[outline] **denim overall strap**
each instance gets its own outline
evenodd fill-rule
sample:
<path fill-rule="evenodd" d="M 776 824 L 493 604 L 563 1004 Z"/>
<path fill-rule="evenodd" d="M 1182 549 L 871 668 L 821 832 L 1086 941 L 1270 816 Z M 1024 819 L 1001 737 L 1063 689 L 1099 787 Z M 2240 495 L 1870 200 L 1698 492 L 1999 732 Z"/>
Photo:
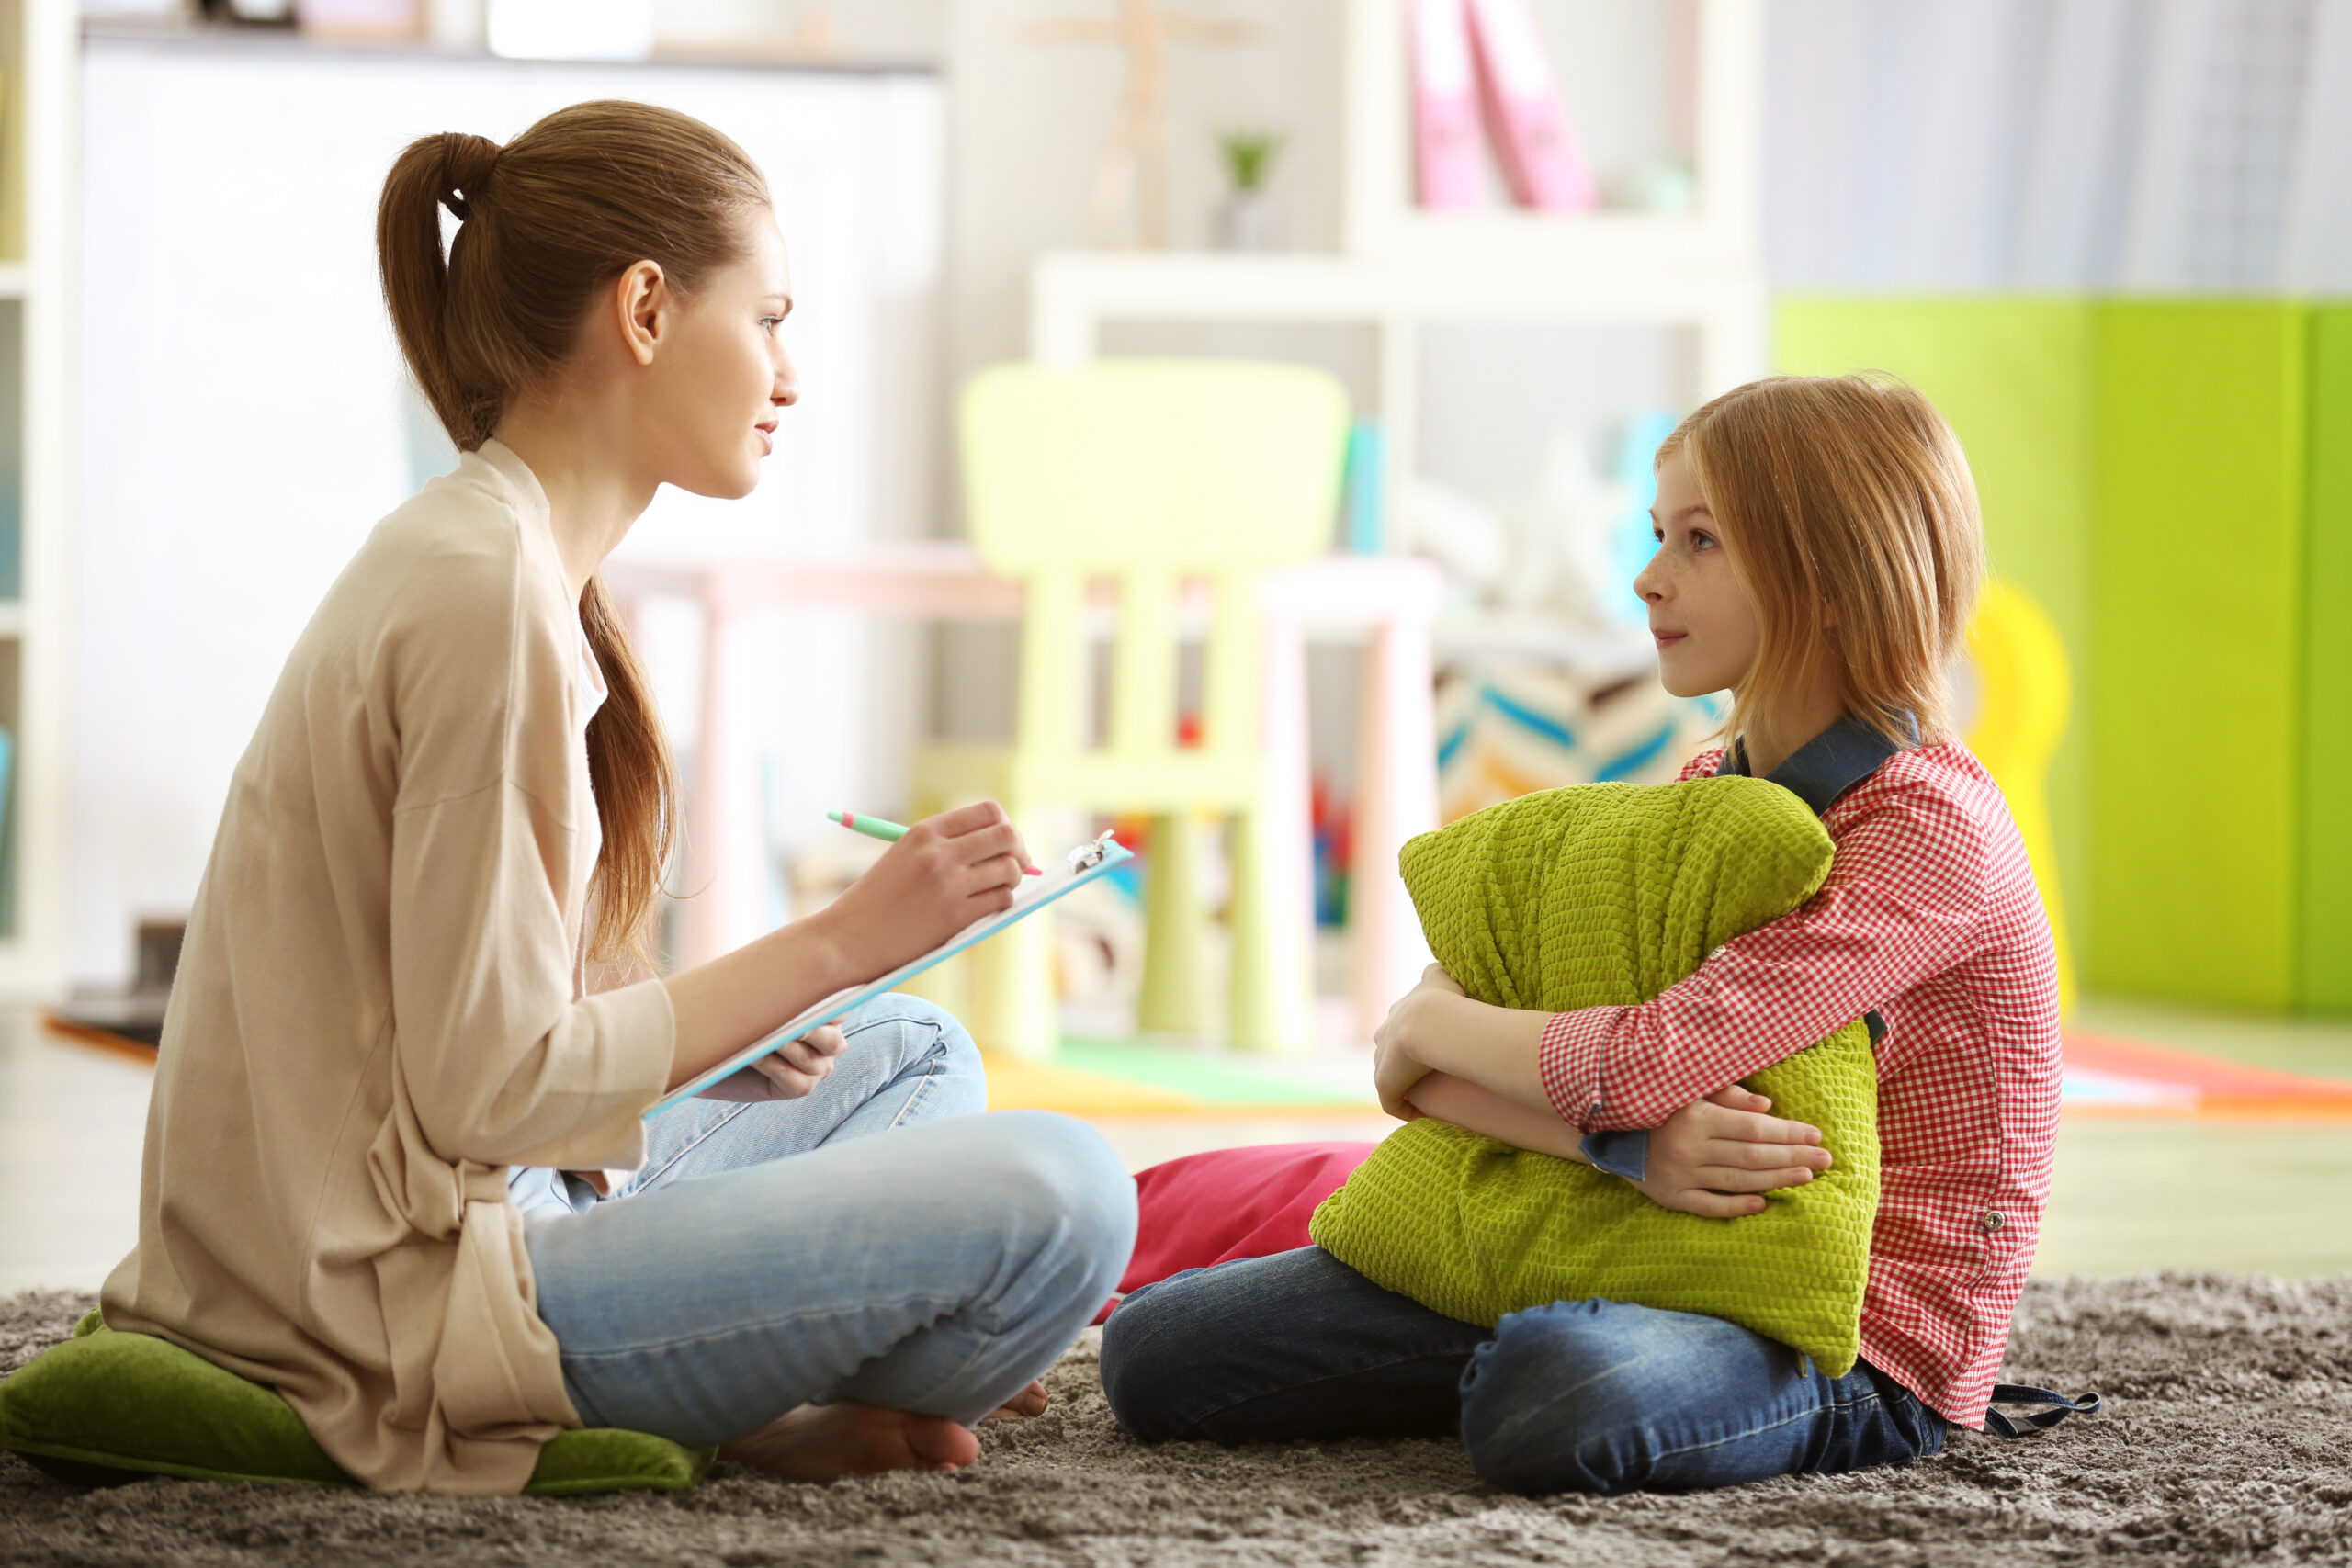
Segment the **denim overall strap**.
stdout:
<path fill-rule="evenodd" d="M 1818 816 L 1903 748 L 1859 720 L 1848 716 L 1813 739 L 1765 777 L 1795 794 Z M 1590 1133 L 1579 1141 L 1580 1150 L 1597 1169 L 1636 1182 L 1645 1180 L 1650 1129 Z M 1751 776 L 1744 742 L 1736 737 L 1727 748 L 1717 776 Z M 1887 1024 L 1874 1009 L 1864 1017 L 1871 1046 L 1874 1049 L 1887 1033 Z M 1916 740 L 1917 729 L 1906 723 Z"/>
<path fill-rule="evenodd" d="M 2031 1431 L 2046 1430 L 2072 1414 L 2097 1415 L 2101 1407 L 2101 1398 L 2096 1392 L 2074 1400 L 2050 1390 L 2025 1385 L 1996 1384 L 1991 1396 L 1993 1403 L 2049 1406 L 2036 1414 L 2014 1419 L 1996 1409 L 1987 1408 L 1984 1434 L 2011 1441 Z"/>

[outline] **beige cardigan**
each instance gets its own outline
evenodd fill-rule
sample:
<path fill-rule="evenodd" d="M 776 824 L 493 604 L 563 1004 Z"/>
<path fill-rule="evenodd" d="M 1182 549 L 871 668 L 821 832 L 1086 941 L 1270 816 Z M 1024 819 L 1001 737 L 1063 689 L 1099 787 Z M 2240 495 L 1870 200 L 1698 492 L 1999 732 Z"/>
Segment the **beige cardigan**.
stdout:
<path fill-rule="evenodd" d="M 563 1389 L 555 1338 L 537 1315 L 533 1276 L 505 1180 L 509 1164 L 626 1168 L 643 1159 L 642 1113 L 661 1096 L 672 1066 L 674 1017 L 659 980 L 575 1000 L 575 963 L 596 823 L 580 724 L 579 629 L 538 482 L 514 452 L 493 441 L 385 519 L 336 581 L 297 644 L 233 779 L 191 919 L 163 1038 L 146 1136 L 139 1247 L 106 1282 L 102 1306 L 112 1327 L 157 1334 L 281 1392 L 338 1464 L 373 1487 L 514 1494 L 528 1481 L 540 1444 L 580 1421 Z"/>

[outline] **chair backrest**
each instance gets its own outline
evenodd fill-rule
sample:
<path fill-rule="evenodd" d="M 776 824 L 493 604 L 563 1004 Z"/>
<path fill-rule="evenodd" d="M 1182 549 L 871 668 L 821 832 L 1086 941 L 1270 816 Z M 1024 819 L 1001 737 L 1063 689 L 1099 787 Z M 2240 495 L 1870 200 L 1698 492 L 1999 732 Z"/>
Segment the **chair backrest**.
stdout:
<path fill-rule="evenodd" d="M 1110 705 L 1109 750 L 1142 759 L 1176 748 L 1177 599 L 1182 579 L 1212 581 L 1217 605 L 1205 652 L 1202 746 L 1233 759 L 1258 750 L 1259 646 L 1254 580 L 1266 570 L 1307 559 L 1330 547 L 1350 416 L 1345 393 L 1331 376 L 1301 367 L 1248 363 L 1135 360 L 1062 368 L 1007 365 L 979 373 L 964 388 L 958 417 L 969 534 L 985 564 L 1026 584 L 1017 745 L 1028 751 L 1060 754 L 1079 749 L 1085 671 L 1083 606 L 1089 579 L 1115 578 L 1121 603 Z"/>
<path fill-rule="evenodd" d="M 1205 574 L 1236 566 L 1268 567 L 1306 558 L 1330 547 L 1349 418 L 1347 395 L 1329 374 L 1297 366 L 1218 361 L 1130 360 L 1058 368 L 1013 364 L 979 372 L 965 386 L 959 413 L 967 523 L 974 546 L 992 570 L 1024 577 L 1041 568 L 1074 567 L 1110 576 L 1141 565 Z"/>

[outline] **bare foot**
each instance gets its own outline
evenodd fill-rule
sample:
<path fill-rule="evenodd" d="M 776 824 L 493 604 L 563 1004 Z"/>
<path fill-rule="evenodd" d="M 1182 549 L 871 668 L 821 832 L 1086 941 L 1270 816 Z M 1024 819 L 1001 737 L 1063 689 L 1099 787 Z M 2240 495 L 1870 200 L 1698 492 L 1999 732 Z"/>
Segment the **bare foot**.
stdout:
<path fill-rule="evenodd" d="M 1033 1417 L 1041 1414 L 1047 1408 L 1049 1398 L 1041 1381 L 1033 1381 L 1026 1388 L 984 1419 L 992 1420 Z"/>
<path fill-rule="evenodd" d="M 978 1458 L 978 1441 L 968 1429 L 947 1418 L 917 1415 L 851 1402 L 822 1405 L 804 1405 L 788 1412 L 759 1430 L 721 1446 L 719 1457 L 791 1480 L 817 1482 L 902 1470 L 953 1472 Z"/>

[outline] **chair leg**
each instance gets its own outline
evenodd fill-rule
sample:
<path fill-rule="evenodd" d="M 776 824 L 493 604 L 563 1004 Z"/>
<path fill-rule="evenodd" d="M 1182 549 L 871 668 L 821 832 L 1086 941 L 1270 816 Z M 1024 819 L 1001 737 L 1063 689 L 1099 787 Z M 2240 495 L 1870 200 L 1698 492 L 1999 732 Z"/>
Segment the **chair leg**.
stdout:
<path fill-rule="evenodd" d="M 971 950 L 971 1011 L 964 1021 L 977 1043 L 985 1051 L 1031 1060 L 1051 1056 L 1059 1043 L 1052 965 L 1051 910 L 1029 916 Z"/>
<path fill-rule="evenodd" d="M 1033 914 L 983 942 L 964 954 L 969 1010 L 960 1017 L 976 1042 L 986 1052 L 1033 1060 L 1050 1057 L 1058 1047 L 1059 1035 L 1054 969 L 1053 911 L 1049 908 Z M 1035 813 L 1014 810 L 1012 815 L 1033 853 L 1049 839 Z"/>
<path fill-rule="evenodd" d="M 1277 827 L 1278 814 L 1263 807 L 1235 816 L 1228 833 L 1234 882 L 1231 909 L 1231 1043 L 1235 1049 L 1279 1053 L 1305 1052 L 1314 1047 L 1311 892 L 1306 879 L 1311 847 Z"/>
<path fill-rule="evenodd" d="M 901 992 L 933 1003 L 969 1027 L 973 1012 L 973 954 L 962 953 L 910 978 L 898 988 Z M 948 801 L 929 793 L 919 793 L 912 802 L 911 820 L 919 821 L 946 808 Z"/>
<path fill-rule="evenodd" d="M 1145 880 L 1145 942 L 1137 1011 L 1137 1028 L 1146 1032 L 1201 1036 L 1210 1031 L 1204 945 L 1205 921 L 1199 893 L 1200 825 L 1187 813 L 1155 816 L 1150 822 Z"/>

